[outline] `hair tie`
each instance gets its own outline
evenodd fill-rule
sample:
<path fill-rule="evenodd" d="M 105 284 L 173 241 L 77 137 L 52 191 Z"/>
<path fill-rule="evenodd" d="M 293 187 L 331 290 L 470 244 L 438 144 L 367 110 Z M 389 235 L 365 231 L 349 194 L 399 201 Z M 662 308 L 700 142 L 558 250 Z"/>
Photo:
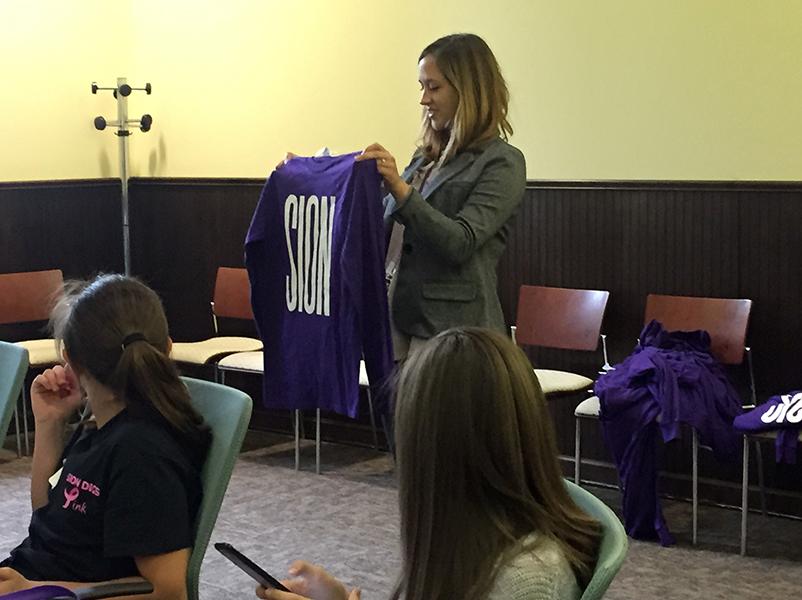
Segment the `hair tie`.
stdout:
<path fill-rule="evenodd" d="M 143 333 L 136 332 L 126 336 L 123 341 L 121 345 L 123 351 L 130 345 L 136 342 L 140 341 L 144 341 L 149 343 Z"/>

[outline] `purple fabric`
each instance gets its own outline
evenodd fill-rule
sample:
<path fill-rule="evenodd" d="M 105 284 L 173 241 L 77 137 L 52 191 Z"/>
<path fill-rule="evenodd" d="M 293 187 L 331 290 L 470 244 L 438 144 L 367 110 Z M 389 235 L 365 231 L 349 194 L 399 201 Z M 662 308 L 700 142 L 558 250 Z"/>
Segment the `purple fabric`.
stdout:
<path fill-rule="evenodd" d="M 70 590 L 61 586 L 45 585 L 27 590 L 13 592 L 6 594 L 0 595 L 0 600 L 51 600 L 54 598 L 76 598 L 75 594 Z"/>
<path fill-rule="evenodd" d="M 741 433 L 751 433 L 763 431 L 777 431 L 777 436 L 775 442 L 775 459 L 777 463 L 796 464 L 799 434 L 802 429 L 802 392 L 796 391 L 787 394 L 773 396 L 763 404 L 744 414 L 737 417 L 734 422 L 734 427 Z"/>
<path fill-rule="evenodd" d="M 594 390 L 600 401 L 600 418 L 605 440 L 618 468 L 623 495 L 623 509 L 627 534 L 636 539 L 659 540 L 662 545 L 672 545 L 674 541 L 663 515 L 657 491 L 656 437 L 659 433 L 665 443 L 679 437 L 681 424 L 688 424 L 697 430 L 701 444 L 711 447 L 719 460 L 731 460 L 738 455 L 739 437 L 732 429 L 733 418 L 741 412 L 741 403 L 724 370 L 709 353 L 710 337 L 705 331 L 679 332 L 666 332 L 658 321 L 652 321 L 641 331 L 640 342 L 631 355 L 597 381 Z"/>
<path fill-rule="evenodd" d="M 380 385 L 392 371 L 393 362 L 384 267 L 385 239 L 379 175 L 374 161 L 354 162 L 355 153 L 336 157 L 294 158 L 272 173 L 263 190 L 246 238 L 246 265 L 250 277 L 255 318 L 264 347 L 264 404 L 271 408 L 298 409 L 324 408 L 353 418 L 357 415 L 359 392 L 359 365 L 363 352 L 368 376 L 373 385 Z"/>

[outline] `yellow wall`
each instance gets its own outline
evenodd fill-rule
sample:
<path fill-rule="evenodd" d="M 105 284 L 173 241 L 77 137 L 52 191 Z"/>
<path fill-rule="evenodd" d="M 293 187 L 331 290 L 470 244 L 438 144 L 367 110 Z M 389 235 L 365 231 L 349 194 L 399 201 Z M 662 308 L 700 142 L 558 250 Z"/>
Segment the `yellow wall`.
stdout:
<path fill-rule="evenodd" d="M 326 144 L 338 152 L 355 150 L 375 140 L 384 143 L 404 162 L 413 148 L 419 115 L 416 57 L 422 47 L 441 34 L 471 30 L 484 36 L 497 55 L 512 91 L 513 142 L 526 152 L 531 179 L 629 179 L 802 180 L 802 1 L 678 0 L 673 2 L 545 0 L 456 0 L 367 3 L 355 0 L 172 0 L 40 1 L 2 0 L 0 7 L 0 47 L 5 78 L 0 97 L 0 181 L 116 175 L 115 137 L 93 131 L 90 120 L 97 114 L 114 116 L 114 100 L 88 94 L 89 81 L 111 82 L 125 74 L 133 84 L 152 82 L 154 95 L 135 94 L 130 101 L 130 115 L 153 114 L 153 131 L 131 136 L 132 176 L 264 177 L 287 149 L 306 154 Z"/>
<path fill-rule="evenodd" d="M 114 116 L 116 108 L 112 96 L 92 96 L 90 89 L 91 81 L 98 79 L 115 80 L 117 72 L 127 68 L 131 42 L 128 31 L 129 5 L 112 1 L 78 0 L 73 2 L 33 0 L 0 0 L 0 163 L 0 181 L 11 181 L 108 177 L 117 175 L 116 138 L 110 133 L 101 134 L 93 128 L 92 121 L 99 114 Z"/>

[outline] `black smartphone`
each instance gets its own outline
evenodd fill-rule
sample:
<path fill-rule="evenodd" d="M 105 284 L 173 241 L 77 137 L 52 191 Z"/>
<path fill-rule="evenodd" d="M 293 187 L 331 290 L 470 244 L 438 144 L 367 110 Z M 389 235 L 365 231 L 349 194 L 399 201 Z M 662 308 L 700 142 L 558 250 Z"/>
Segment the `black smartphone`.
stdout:
<path fill-rule="evenodd" d="M 231 545 L 227 543 L 215 543 L 213 547 L 249 575 L 261 585 L 266 588 L 273 588 L 280 591 L 291 592 L 285 587 L 276 579 Z"/>

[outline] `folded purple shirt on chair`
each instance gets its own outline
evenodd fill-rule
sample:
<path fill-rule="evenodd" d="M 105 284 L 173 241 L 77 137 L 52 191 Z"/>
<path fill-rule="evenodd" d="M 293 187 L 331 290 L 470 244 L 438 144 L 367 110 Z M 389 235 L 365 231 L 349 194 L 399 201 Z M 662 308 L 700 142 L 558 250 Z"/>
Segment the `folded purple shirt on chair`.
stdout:
<path fill-rule="evenodd" d="M 777 463 L 796 464 L 799 434 L 802 429 L 802 392 L 795 391 L 790 393 L 771 397 L 767 402 L 736 418 L 733 424 L 736 430 L 742 433 L 751 433 L 767 431 L 776 431 L 777 435 L 775 443 L 775 458 Z"/>
<path fill-rule="evenodd" d="M 710 353 L 710 337 L 706 331 L 666 332 L 658 321 L 652 321 L 641 331 L 640 342 L 631 355 L 597 381 L 594 388 L 600 402 L 600 418 L 606 445 L 613 455 L 619 473 L 623 496 L 623 509 L 626 532 L 635 539 L 659 540 L 662 545 L 672 545 L 674 541 L 663 515 L 657 491 L 657 463 L 655 439 L 659 432 L 665 442 L 678 438 L 681 424 L 688 424 L 698 432 L 700 443 L 711 447 L 719 460 L 733 459 L 738 454 L 739 436 L 732 430 L 732 421 L 741 411 L 741 403 L 723 368 Z"/>

